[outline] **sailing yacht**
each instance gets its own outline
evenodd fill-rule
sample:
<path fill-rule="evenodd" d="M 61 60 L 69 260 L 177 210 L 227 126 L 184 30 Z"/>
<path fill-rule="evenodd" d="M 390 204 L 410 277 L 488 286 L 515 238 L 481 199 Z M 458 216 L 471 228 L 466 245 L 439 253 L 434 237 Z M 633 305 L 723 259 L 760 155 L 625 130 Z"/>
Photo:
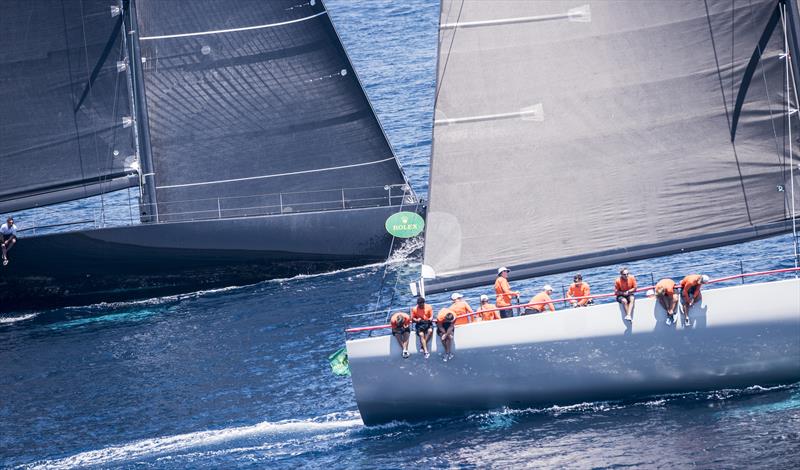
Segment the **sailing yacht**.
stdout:
<path fill-rule="evenodd" d="M 439 51 L 430 188 L 421 289 L 426 294 L 492 284 L 499 266 L 509 266 L 516 279 L 609 265 L 791 233 L 793 265 L 779 271 L 797 273 L 796 196 L 798 152 L 797 145 L 798 9 L 794 0 L 695 0 L 660 2 L 561 0 L 526 2 L 512 1 L 442 0 L 439 30 Z M 798 381 L 800 372 L 800 280 L 796 278 L 703 290 L 702 302 L 690 308 L 690 324 L 667 325 L 665 312 L 653 298 L 639 298 L 631 323 L 617 303 L 465 325 L 456 328 L 454 361 L 425 360 L 413 343 L 409 360 L 401 359 L 398 345 L 390 335 L 348 340 L 347 349 L 356 399 L 366 425 L 397 419 L 417 419 L 501 407 L 521 407 Z M 443 346 L 435 339 L 433 359 Z"/>
<path fill-rule="evenodd" d="M 99 195 L 105 212 L 116 191 L 133 191 L 138 201 L 131 208 L 131 223 L 108 228 L 102 216 L 87 219 L 76 215 L 45 226 L 17 216 L 21 237 L 0 273 L 0 304 L 4 310 L 125 300 L 257 282 L 265 279 L 326 271 L 385 260 L 393 243 L 385 228 L 386 219 L 401 210 L 421 211 L 321 0 L 201 0 L 188 2 L 175 0 L 7 0 L 0 3 L 0 215 Z"/>

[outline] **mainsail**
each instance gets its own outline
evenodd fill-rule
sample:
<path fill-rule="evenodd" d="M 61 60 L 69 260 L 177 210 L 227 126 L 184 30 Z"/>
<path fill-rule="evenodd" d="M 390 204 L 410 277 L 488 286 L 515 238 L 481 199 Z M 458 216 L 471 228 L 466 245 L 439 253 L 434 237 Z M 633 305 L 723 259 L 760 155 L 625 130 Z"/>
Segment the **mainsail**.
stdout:
<path fill-rule="evenodd" d="M 196 0 L 137 0 L 135 4 L 138 21 L 150 139 L 153 178 L 145 178 L 147 185 L 154 181 L 156 205 L 148 209 L 160 222 L 370 206 L 387 198 L 389 187 L 405 185 L 405 179 L 323 5 L 320 0 Z M 404 192 L 394 187 L 394 197 Z"/>
<path fill-rule="evenodd" d="M 791 230 L 790 165 L 798 160 L 796 143 L 789 151 L 784 37 L 779 0 L 699 0 L 656 2 L 562 0 L 526 2 L 510 0 L 442 0 L 430 197 L 424 263 L 434 269 L 436 278 L 428 283 L 428 291 L 479 285 L 492 278 L 498 265 L 514 266 L 517 274 L 531 276 L 737 242 Z"/>
<path fill-rule="evenodd" d="M 125 163 L 134 154 L 127 83 L 125 73 L 121 15 L 108 0 L 5 0 L 0 3 L 0 213 L 81 198 L 138 184 L 138 179 Z"/>

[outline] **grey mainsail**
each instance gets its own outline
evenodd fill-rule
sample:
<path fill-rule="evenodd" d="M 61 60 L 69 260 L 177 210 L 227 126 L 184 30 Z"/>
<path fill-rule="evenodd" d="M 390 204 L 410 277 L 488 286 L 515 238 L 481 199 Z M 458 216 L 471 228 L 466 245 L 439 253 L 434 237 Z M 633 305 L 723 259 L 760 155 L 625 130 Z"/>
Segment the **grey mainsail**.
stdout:
<path fill-rule="evenodd" d="M 171 221 L 344 208 L 374 205 L 388 196 L 385 186 L 404 185 L 406 181 L 340 42 L 323 3 L 318 0 L 241 0 L 234 2 L 222 0 L 179 1 L 175 0 L 136 0 L 153 165 L 159 221 Z M 395 187 L 394 196 L 403 194 Z"/>
<path fill-rule="evenodd" d="M 0 213 L 77 199 L 139 184 L 124 161 L 134 154 L 130 115 L 126 76 L 118 65 L 125 60 L 122 36 L 122 17 L 111 10 L 112 2 L 105 0 L 5 0 L 0 3 Z"/>
<path fill-rule="evenodd" d="M 742 241 L 792 230 L 789 194 L 791 161 L 797 162 L 797 146 L 789 156 L 784 41 L 778 0 L 726 0 L 650 2 L 565 0 L 528 2 L 518 1 L 443 0 L 442 5 L 430 196 L 424 262 L 435 270 L 436 279 L 428 283 L 428 291 L 479 285 L 491 280 L 498 265 L 517 267 L 517 274 L 532 276 Z"/>

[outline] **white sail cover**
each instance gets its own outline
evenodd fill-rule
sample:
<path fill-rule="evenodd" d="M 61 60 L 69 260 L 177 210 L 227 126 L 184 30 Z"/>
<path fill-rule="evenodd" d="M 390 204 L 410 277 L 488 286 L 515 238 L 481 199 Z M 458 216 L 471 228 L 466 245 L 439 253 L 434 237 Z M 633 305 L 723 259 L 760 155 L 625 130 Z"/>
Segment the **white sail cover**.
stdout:
<path fill-rule="evenodd" d="M 778 0 L 597 1 L 577 0 L 442 0 L 430 197 L 424 262 L 437 272 L 430 291 L 481 284 L 493 277 L 497 266 L 506 265 L 530 276 L 736 242 L 791 230 L 790 214 L 784 34 Z"/>

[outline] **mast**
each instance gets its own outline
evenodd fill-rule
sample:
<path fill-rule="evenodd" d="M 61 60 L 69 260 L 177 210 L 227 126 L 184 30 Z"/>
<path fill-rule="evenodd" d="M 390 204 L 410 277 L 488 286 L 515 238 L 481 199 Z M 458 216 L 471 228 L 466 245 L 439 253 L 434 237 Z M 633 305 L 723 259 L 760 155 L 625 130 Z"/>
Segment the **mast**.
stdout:
<path fill-rule="evenodd" d="M 123 0 L 123 12 L 129 40 L 125 40 L 130 66 L 130 74 L 133 92 L 132 101 L 134 109 L 134 118 L 136 129 L 137 149 L 140 167 L 140 217 L 142 222 L 158 222 L 158 216 L 157 203 L 155 191 L 154 170 L 151 150 L 149 124 L 145 94 L 142 67 L 142 62 L 136 16 L 136 9 L 135 0 Z"/>

